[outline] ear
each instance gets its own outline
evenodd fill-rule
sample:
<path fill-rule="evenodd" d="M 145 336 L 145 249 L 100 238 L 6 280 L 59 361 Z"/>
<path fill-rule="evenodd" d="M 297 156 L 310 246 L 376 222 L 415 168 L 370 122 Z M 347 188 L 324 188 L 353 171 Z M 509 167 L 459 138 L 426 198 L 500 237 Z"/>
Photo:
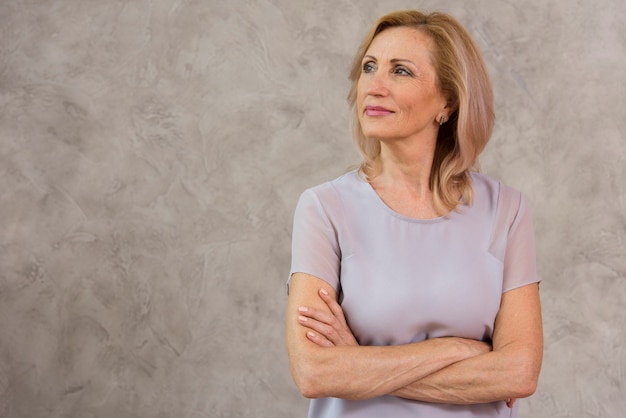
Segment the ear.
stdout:
<path fill-rule="evenodd" d="M 457 109 L 458 111 L 458 100 L 456 99 L 447 98 L 447 100 L 442 111 L 442 112 L 446 112 L 446 116 L 448 117 L 453 114 Z"/>
<path fill-rule="evenodd" d="M 444 124 L 444 123 L 448 121 L 451 113 L 447 104 L 443 104 L 445 105 L 441 108 L 436 117 L 436 121 L 440 126 Z"/>
<path fill-rule="evenodd" d="M 437 118 L 437 122 L 442 125 L 448 121 L 451 117 L 458 109 L 458 102 L 454 101 L 448 100 L 443 106 L 438 114 Z"/>
<path fill-rule="evenodd" d="M 448 121 L 457 111 L 458 113 L 458 101 L 456 100 L 449 100 L 444 106 L 440 112 L 439 114 L 441 115 L 445 115 L 445 120 Z"/>

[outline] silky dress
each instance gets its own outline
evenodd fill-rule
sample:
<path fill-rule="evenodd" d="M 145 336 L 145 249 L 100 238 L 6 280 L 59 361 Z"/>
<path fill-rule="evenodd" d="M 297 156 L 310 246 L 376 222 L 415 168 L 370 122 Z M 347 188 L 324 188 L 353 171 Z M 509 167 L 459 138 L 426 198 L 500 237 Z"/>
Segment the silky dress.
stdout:
<path fill-rule="evenodd" d="M 470 173 L 475 198 L 471 206 L 461 205 L 447 216 L 425 220 L 409 218 L 394 211 L 383 202 L 368 182 L 353 170 L 336 179 L 306 190 L 300 197 L 294 215 L 291 274 L 301 272 L 323 279 L 336 290 L 349 325 L 360 345 L 379 346 L 408 344 L 433 338 L 451 336 L 490 341 L 503 292 L 540 281 L 536 268 L 534 234 L 531 215 L 526 201 L 521 193 L 489 177 L 475 172 Z M 415 401 L 388 395 L 366 400 L 347 400 L 336 398 L 311 399 L 309 410 L 309 418 L 356 417 L 360 418 L 403 417 L 452 418 L 487 417 L 516 417 L 519 400 L 511 410 L 503 401 L 470 405 L 453 405 Z"/>

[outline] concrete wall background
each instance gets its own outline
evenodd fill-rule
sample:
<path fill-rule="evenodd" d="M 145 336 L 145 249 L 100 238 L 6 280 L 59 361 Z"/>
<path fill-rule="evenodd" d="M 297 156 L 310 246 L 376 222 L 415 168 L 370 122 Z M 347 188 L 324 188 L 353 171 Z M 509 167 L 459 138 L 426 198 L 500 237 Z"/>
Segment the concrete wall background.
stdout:
<path fill-rule="evenodd" d="M 626 244 L 625 137 L 626 3 L 620 1 L 525 0 L 521 2 L 470 1 L 320 1 L 4 0 L 0 5 L 0 417 L 305 417 L 307 403 L 297 392 L 289 375 L 284 342 L 285 279 L 289 269 L 291 217 L 299 193 L 305 188 L 337 176 L 358 159 L 350 140 L 347 69 L 361 37 L 376 17 L 391 10 L 414 7 L 451 12 L 469 28 L 485 53 L 497 95 L 497 127 L 483 159 L 483 171 L 525 192 L 533 206 L 537 232 L 546 338 L 545 362 L 538 392 L 521 406 L 522 417 L 618 417 L 626 408 Z"/>

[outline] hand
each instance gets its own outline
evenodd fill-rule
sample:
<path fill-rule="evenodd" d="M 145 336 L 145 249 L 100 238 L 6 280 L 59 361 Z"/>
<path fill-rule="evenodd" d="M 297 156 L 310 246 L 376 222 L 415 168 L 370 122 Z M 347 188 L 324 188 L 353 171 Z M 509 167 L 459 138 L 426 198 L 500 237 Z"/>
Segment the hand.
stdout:
<path fill-rule="evenodd" d="M 464 344 L 469 349 L 472 354 L 471 356 L 484 354 L 488 352 L 492 351 L 492 346 L 488 343 L 475 340 L 452 337 Z M 506 406 L 512 409 L 517 399 L 510 398 L 505 400 Z"/>
<path fill-rule="evenodd" d="M 359 345 L 348 325 L 341 307 L 329 294 L 326 290 L 322 289 L 318 293 L 330 310 L 330 312 L 325 311 L 308 307 L 299 307 L 300 315 L 298 319 L 299 323 L 308 328 L 312 331 L 307 332 L 307 338 L 314 343 L 322 347 L 345 346 L 357 346 Z"/>
<path fill-rule="evenodd" d="M 467 351 L 468 357 L 473 357 L 479 355 L 485 354 L 492 351 L 492 344 L 482 341 L 464 338 L 458 337 L 450 337 L 459 342 L 464 346 Z"/>

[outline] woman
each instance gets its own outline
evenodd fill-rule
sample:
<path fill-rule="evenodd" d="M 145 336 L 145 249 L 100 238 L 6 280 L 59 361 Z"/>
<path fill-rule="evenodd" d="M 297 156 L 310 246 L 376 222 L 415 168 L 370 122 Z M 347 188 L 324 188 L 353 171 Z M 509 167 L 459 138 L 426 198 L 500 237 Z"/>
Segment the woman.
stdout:
<path fill-rule="evenodd" d="M 308 417 L 517 417 L 517 399 L 530 396 L 535 390 L 541 365 L 543 340 L 532 222 L 527 204 L 520 193 L 472 170 L 491 133 L 494 118 L 492 90 L 485 65 L 473 40 L 457 21 L 445 14 L 402 11 L 383 16 L 369 32 L 355 58 L 351 74 L 352 85 L 349 100 L 355 111 L 355 137 L 364 160 L 359 169 L 303 192 L 295 212 L 293 237 L 293 254 L 287 313 L 287 345 L 293 378 L 304 396 L 312 398 Z"/>

